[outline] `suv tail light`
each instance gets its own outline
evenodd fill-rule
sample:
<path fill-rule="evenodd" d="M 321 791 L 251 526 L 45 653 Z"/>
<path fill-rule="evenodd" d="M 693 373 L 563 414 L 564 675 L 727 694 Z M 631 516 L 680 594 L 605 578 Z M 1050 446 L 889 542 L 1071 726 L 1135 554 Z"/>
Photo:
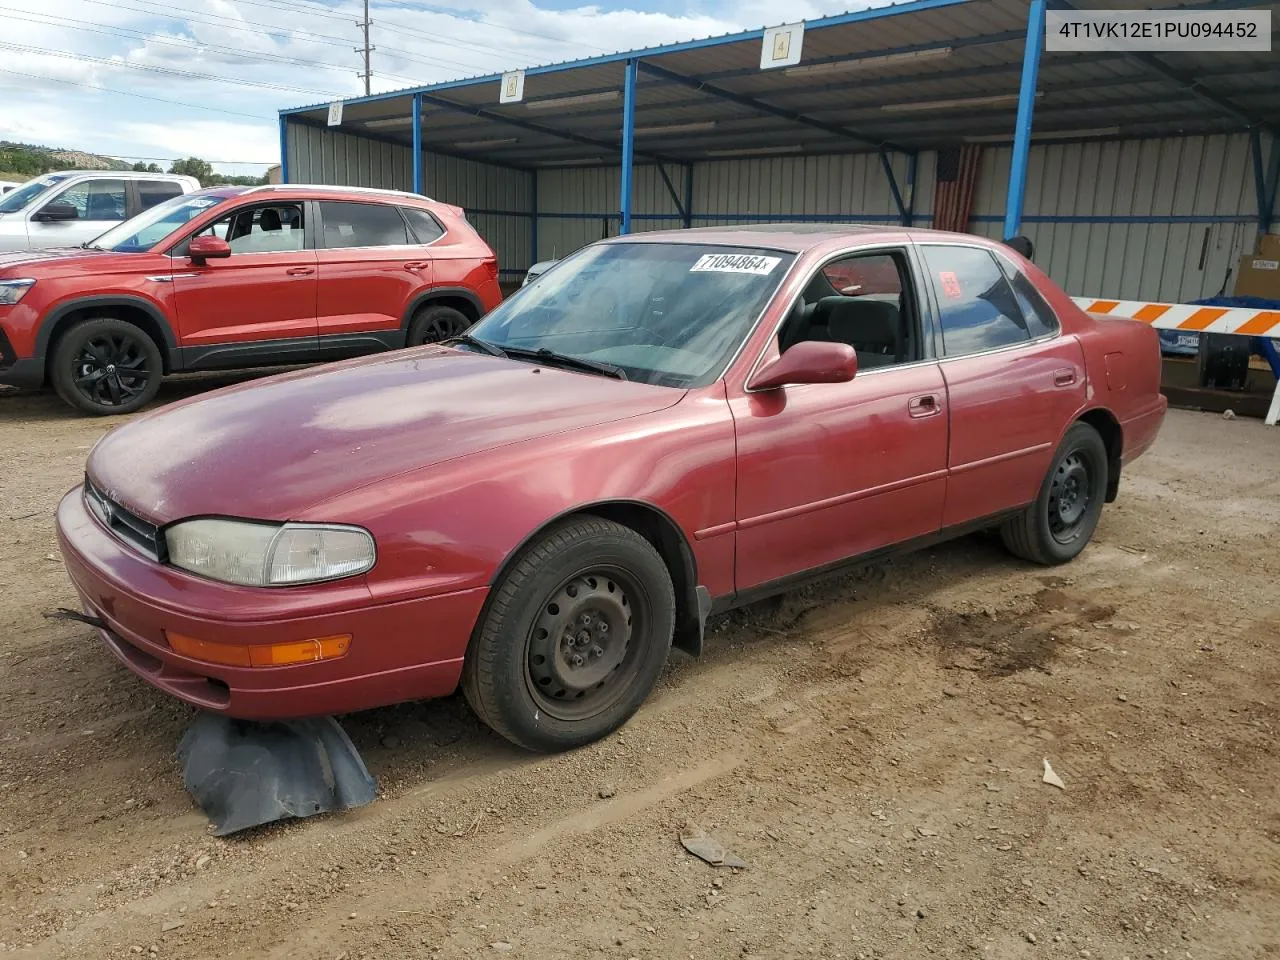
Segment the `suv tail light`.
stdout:
<path fill-rule="evenodd" d="M 497 281 L 499 274 L 499 270 L 496 256 L 483 261 L 484 268 L 490 279 Z"/>

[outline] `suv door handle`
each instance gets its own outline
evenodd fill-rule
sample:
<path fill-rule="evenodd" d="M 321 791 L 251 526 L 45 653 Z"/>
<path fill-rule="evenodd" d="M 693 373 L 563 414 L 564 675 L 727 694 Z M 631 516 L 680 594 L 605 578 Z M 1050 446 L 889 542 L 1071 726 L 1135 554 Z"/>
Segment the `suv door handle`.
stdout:
<path fill-rule="evenodd" d="M 407 271 L 420 271 L 427 268 L 430 262 L 428 261 L 411 261 L 404 264 L 404 269 Z"/>
<path fill-rule="evenodd" d="M 1073 369 L 1065 368 L 1054 371 L 1054 382 L 1055 386 L 1063 387 L 1073 385 L 1076 381 L 1076 374 Z"/>
<path fill-rule="evenodd" d="M 909 415 L 913 418 L 923 418 L 933 416 L 941 413 L 942 407 L 936 395 L 922 395 L 910 399 L 908 406 Z"/>
<path fill-rule="evenodd" d="M 295 267 L 287 269 L 286 274 L 289 276 L 307 276 L 315 273 L 315 269 L 311 267 Z"/>

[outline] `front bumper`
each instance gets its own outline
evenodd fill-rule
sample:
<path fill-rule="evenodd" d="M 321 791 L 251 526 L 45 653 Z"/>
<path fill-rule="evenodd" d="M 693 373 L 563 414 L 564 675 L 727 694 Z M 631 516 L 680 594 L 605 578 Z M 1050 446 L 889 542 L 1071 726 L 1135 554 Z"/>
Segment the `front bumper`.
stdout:
<path fill-rule="evenodd" d="M 344 581 L 324 587 L 255 589 L 224 585 L 195 577 L 147 558 L 116 538 L 87 510 L 80 486 L 65 495 L 57 511 L 58 536 L 64 563 L 87 613 L 102 619 L 110 629 L 98 631 L 109 649 L 132 671 L 152 685 L 195 706 L 242 719 L 265 720 L 339 714 L 402 702 L 448 695 L 456 690 L 467 645 L 487 593 L 486 587 L 395 603 L 376 604 L 360 584 Z M 217 643 L 248 645 L 287 642 L 341 634 L 352 635 L 349 653 L 338 659 L 280 667 L 247 668 L 207 663 L 174 653 L 165 637 L 166 630 Z"/>

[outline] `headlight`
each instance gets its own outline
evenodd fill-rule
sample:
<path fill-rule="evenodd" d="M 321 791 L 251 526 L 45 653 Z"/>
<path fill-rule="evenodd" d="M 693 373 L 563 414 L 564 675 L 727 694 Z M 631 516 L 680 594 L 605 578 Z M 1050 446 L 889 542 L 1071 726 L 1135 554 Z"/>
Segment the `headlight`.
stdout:
<path fill-rule="evenodd" d="M 235 584 L 257 586 L 278 586 L 311 583 L 341 578 L 365 572 L 374 565 L 376 554 L 373 537 L 359 527 L 295 523 L 279 524 L 219 519 L 197 519 L 178 523 L 165 530 L 168 559 L 173 565 L 208 578 Z"/>
<path fill-rule="evenodd" d="M 0 280 L 0 305 L 10 305 L 17 304 L 26 294 L 36 281 L 32 279 L 16 279 L 12 280 Z"/>

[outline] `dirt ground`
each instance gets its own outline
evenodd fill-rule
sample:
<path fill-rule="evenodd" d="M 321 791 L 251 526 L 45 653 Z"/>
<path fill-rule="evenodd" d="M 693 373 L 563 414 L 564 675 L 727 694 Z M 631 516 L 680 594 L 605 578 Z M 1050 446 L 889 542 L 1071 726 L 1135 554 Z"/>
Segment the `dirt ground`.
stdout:
<path fill-rule="evenodd" d="M 948 957 L 1239 958 L 1280 956 L 1280 708 L 1280 431 L 1243 419 L 1173 411 L 1155 449 L 1129 470 L 1092 546 L 1070 566 L 1041 570 L 1013 560 L 981 535 L 824 583 L 716 621 L 703 659 L 675 654 L 658 690 L 621 734 L 568 756 L 523 755 L 480 726 L 459 698 L 352 715 L 344 722 L 381 785 L 380 799 L 362 810 L 215 840 L 183 789 L 173 750 L 193 713 L 133 678 L 78 624 L 42 620 L 41 612 L 73 602 L 50 522 L 56 499 L 80 477 L 88 448 L 111 423 L 74 417 L 52 397 L 0 396 L 0 954 L 31 957 L 334 958 L 889 958 Z M 690 823 L 713 833 L 750 866 L 719 871 L 686 854 L 677 838 Z M 1041 781 L 1046 758 L 1066 784 L 1062 791 Z M 163 400 L 196 387 L 167 384 Z"/>

